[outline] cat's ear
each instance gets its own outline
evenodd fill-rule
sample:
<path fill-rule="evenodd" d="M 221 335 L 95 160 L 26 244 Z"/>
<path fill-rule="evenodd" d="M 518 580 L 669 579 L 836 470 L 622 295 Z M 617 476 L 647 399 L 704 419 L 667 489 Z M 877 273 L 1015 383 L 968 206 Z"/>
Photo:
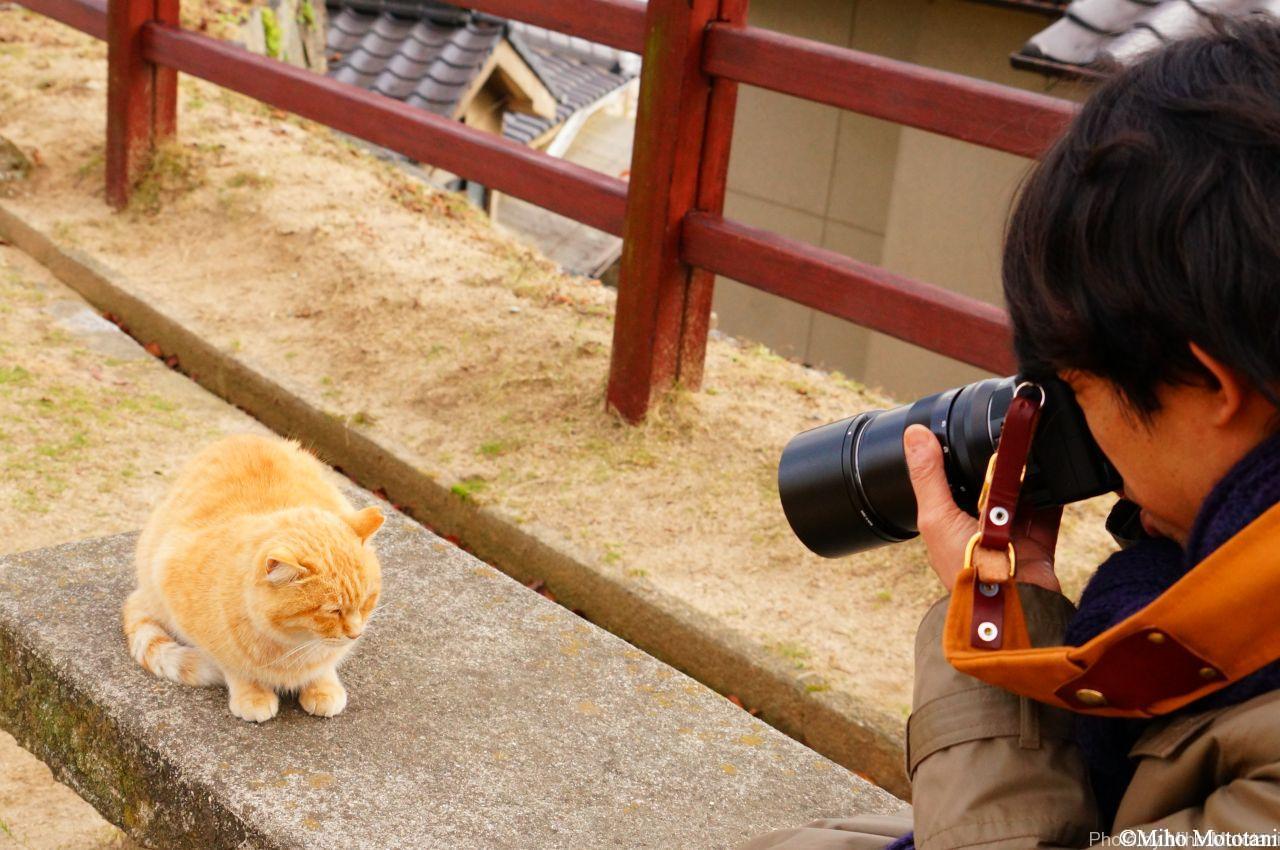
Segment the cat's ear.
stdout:
<path fill-rule="evenodd" d="M 371 538 L 378 529 L 383 525 L 384 517 L 379 508 L 375 506 L 371 506 L 343 517 L 363 543 Z"/>
<path fill-rule="evenodd" d="M 268 583 L 274 587 L 279 587 L 301 578 L 307 571 L 297 564 L 293 563 L 280 553 L 273 553 L 265 560 L 265 575 Z"/>

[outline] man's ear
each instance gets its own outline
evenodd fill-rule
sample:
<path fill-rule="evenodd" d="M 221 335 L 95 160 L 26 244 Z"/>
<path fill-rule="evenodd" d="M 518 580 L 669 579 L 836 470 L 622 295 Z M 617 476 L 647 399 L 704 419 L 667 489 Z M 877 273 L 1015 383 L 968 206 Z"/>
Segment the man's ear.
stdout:
<path fill-rule="evenodd" d="M 1215 392 L 1215 407 L 1211 415 L 1210 424 L 1220 426 L 1229 423 L 1241 410 L 1254 390 L 1250 383 L 1235 370 L 1215 358 L 1194 342 L 1190 342 L 1189 347 L 1192 355 L 1210 374 L 1216 386 Z"/>
<path fill-rule="evenodd" d="M 363 543 L 374 535 L 383 524 L 384 516 L 378 507 L 371 506 L 343 517 Z"/>
<path fill-rule="evenodd" d="M 307 572 L 304 568 L 292 561 L 291 556 L 281 552 L 273 552 L 266 558 L 264 570 L 268 583 L 274 587 L 279 587 L 297 580 L 304 576 Z"/>

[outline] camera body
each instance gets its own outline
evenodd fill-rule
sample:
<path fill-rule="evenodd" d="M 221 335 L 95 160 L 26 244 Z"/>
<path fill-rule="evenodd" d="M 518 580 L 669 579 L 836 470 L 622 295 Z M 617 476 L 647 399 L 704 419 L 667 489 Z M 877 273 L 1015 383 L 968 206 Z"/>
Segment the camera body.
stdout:
<path fill-rule="evenodd" d="M 917 508 L 903 449 L 903 433 L 913 423 L 928 427 L 942 444 L 948 482 L 957 505 L 974 515 L 990 457 L 995 451 L 1005 414 L 1020 379 L 1011 377 L 980 381 L 889 410 L 870 411 L 798 434 L 784 449 L 778 469 L 779 492 L 785 513 L 794 532 L 809 549 L 826 557 L 836 557 L 915 537 Z M 1069 387 L 1057 378 L 1039 382 L 1046 395 L 1031 449 L 1022 500 L 1035 507 L 1062 505 L 1119 489 L 1121 482 L 1118 473 L 1098 448 Z"/>

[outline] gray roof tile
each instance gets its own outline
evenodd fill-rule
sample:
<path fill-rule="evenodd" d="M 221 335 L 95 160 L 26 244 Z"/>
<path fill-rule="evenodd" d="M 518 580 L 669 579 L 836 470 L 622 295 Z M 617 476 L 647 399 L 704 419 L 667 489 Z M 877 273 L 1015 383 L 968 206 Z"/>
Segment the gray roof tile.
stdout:
<path fill-rule="evenodd" d="M 327 38 L 331 75 L 341 81 L 351 83 L 441 114 L 450 114 L 504 33 L 501 25 L 459 16 L 460 10 L 429 2 L 392 4 L 381 0 L 364 0 L 359 4 L 341 3 L 330 7 L 330 23 Z M 405 11 L 416 11 L 415 17 L 405 16 Z"/>
<path fill-rule="evenodd" d="M 610 47 L 522 22 L 511 21 L 509 27 L 514 42 L 533 50 L 551 54 L 565 59 L 635 76 L 639 70 L 639 56 Z"/>
<path fill-rule="evenodd" d="M 1128 63 L 1160 45 L 1207 29 L 1209 14 L 1238 16 L 1256 13 L 1280 14 L 1280 0 L 1072 0 L 1062 18 L 1034 36 L 1011 58 L 1015 66 L 1048 72 L 1089 77 L 1104 74 L 1109 67 Z"/>

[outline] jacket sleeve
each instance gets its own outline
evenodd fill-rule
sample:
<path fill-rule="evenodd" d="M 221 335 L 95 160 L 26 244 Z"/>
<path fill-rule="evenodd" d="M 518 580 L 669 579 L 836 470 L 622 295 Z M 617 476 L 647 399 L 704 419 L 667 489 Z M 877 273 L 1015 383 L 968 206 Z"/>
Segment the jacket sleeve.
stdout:
<path fill-rule="evenodd" d="M 1096 809 L 1083 761 L 1072 739 L 1070 713 L 1008 693 L 954 670 L 942 654 L 942 632 L 948 603 L 945 598 L 928 611 L 917 634 L 914 703 L 907 731 L 907 766 L 912 780 L 915 841 L 920 850 L 968 848 L 1086 847 L 1098 826 Z M 1064 596 L 1031 585 L 1018 585 L 1032 641 L 1035 645 L 1059 644 L 1074 608 Z"/>

